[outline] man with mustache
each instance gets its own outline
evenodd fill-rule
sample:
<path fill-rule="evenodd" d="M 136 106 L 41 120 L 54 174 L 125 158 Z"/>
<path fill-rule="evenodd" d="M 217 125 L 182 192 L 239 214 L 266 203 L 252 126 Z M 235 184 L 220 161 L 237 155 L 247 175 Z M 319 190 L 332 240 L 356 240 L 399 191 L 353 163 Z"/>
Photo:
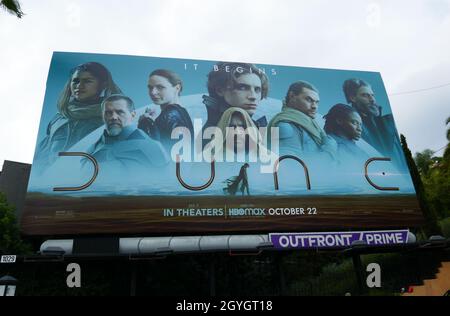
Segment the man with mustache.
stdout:
<path fill-rule="evenodd" d="M 136 114 L 133 101 L 128 97 L 124 95 L 111 95 L 102 102 L 102 114 L 105 125 L 105 129 L 101 137 L 88 151 L 98 162 L 102 171 L 102 167 L 112 167 L 118 170 L 126 172 L 131 171 L 142 171 L 142 168 L 156 168 L 164 166 L 168 163 L 168 156 L 164 149 L 160 143 L 152 139 L 144 132 L 136 127 L 134 121 Z"/>
<path fill-rule="evenodd" d="M 275 116 L 270 122 L 268 127 L 269 137 L 269 141 L 271 136 L 271 128 L 279 127 L 279 141 L 280 155 L 293 155 L 303 159 L 309 157 L 315 160 L 320 157 L 331 158 L 334 160 L 337 146 L 335 141 L 326 135 L 324 131 L 318 124 L 315 119 L 320 102 L 319 91 L 312 85 L 305 81 L 298 81 L 290 85 L 283 106 L 282 111 Z"/>
<path fill-rule="evenodd" d="M 370 84 L 363 80 L 359 79 L 347 79 L 343 85 L 343 90 L 347 101 L 359 114 L 362 120 L 362 134 L 361 138 L 372 146 L 383 155 L 391 158 L 396 166 L 401 169 L 405 167 L 403 154 L 394 123 L 392 114 L 382 115 L 382 108 L 376 102 L 375 95 Z"/>

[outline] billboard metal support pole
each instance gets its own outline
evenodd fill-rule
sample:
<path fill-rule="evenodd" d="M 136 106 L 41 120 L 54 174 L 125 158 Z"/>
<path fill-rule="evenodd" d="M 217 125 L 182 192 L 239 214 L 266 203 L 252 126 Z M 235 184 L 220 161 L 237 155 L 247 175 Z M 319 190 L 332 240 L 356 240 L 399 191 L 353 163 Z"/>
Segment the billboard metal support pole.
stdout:
<path fill-rule="evenodd" d="M 278 285 L 279 291 L 278 295 L 286 295 L 286 281 L 284 271 L 282 264 L 282 254 L 275 254 L 275 261 L 276 269 L 278 277 Z"/>
<path fill-rule="evenodd" d="M 360 256 L 358 253 L 353 252 L 352 257 L 353 264 L 356 275 L 356 278 L 358 287 L 359 295 L 362 295 L 364 291 L 363 277 L 362 272 L 362 264 Z"/>
<path fill-rule="evenodd" d="M 131 263 L 131 270 L 130 287 L 130 296 L 136 296 L 136 291 L 137 273 L 137 263 Z"/>
<path fill-rule="evenodd" d="M 209 280 L 210 296 L 212 296 L 212 297 L 216 295 L 216 288 L 215 269 L 215 257 L 213 256 L 210 262 L 209 269 Z"/>

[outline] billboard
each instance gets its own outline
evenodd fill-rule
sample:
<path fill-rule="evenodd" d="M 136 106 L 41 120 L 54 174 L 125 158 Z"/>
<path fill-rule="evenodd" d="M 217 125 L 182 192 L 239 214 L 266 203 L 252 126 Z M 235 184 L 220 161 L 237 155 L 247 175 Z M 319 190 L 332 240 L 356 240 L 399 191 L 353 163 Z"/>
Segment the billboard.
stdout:
<path fill-rule="evenodd" d="M 242 233 L 257 232 L 290 232 L 414 227 L 422 224 L 422 215 L 402 150 L 386 92 L 380 74 L 375 72 L 336 70 L 230 62 L 96 54 L 55 52 L 51 61 L 36 148 L 21 225 L 24 233 L 30 235 L 126 234 L 167 235 Z"/>

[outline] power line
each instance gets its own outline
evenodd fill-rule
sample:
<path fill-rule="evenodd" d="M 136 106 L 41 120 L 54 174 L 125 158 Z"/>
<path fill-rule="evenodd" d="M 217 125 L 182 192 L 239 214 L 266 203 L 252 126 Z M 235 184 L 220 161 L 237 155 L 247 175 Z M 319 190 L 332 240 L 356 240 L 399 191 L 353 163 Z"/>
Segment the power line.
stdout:
<path fill-rule="evenodd" d="M 444 145 L 444 146 L 435 151 L 433 151 L 433 155 L 434 154 L 438 152 L 447 147 L 447 145 Z"/>
<path fill-rule="evenodd" d="M 389 94 L 390 96 L 394 96 L 410 94 L 422 92 L 432 90 L 441 88 L 445 87 L 450 86 L 450 83 L 445 83 L 447 84 L 444 84 L 427 88 L 414 90 Z"/>

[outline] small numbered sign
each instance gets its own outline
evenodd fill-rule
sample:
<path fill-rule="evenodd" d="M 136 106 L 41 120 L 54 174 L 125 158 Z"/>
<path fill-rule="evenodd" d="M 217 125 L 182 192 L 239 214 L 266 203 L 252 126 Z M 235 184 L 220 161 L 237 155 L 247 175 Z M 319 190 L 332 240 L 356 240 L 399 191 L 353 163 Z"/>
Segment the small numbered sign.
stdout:
<path fill-rule="evenodd" d="M 16 261 L 16 255 L 3 255 L 2 254 L 0 263 L 15 263 Z"/>

